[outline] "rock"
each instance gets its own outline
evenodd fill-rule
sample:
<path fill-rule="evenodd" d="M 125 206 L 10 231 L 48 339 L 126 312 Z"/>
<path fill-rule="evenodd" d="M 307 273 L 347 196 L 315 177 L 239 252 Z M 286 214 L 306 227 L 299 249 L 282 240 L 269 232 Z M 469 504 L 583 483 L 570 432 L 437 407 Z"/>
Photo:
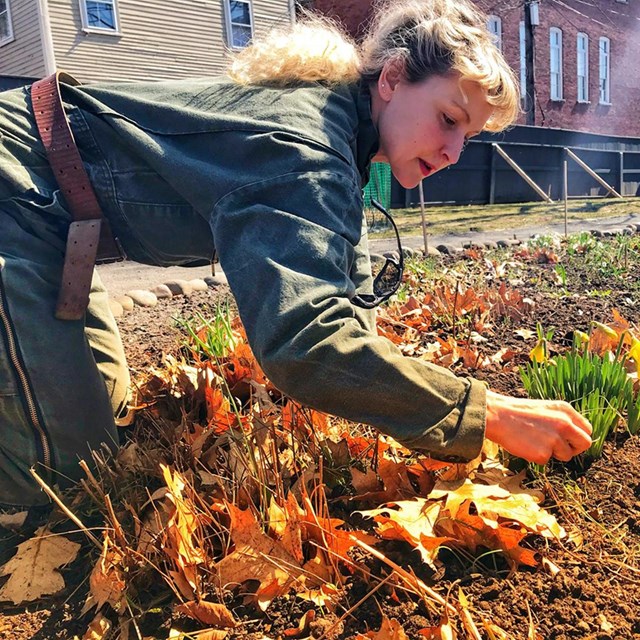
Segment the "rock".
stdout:
<path fill-rule="evenodd" d="M 375 253 L 371 253 L 370 258 L 371 264 L 375 271 L 375 267 L 382 268 L 386 261 L 386 257 L 380 254 Z"/>
<path fill-rule="evenodd" d="M 204 280 L 208 287 L 216 287 L 227 284 L 227 280 L 220 277 L 212 276 L 205 276 Z"/>
<path fill-rule="evenodd" d="M 192 291 L 208 291 L 208 286 L 204 279 L 198 279 L 193 279 L 187 282 L 192 287 Z"/>
<path fill-rule="evenodd" d="M 139 289 L 129 291 L 126 295 L 131 298 L 136 305 L 143 307 L 152 307 L 156 305 L 158 301 L 158 298 L 151 291 Z"/>
<path fill-rule="evenodd" d="M 124 314 L 124 310 L 121 304 L 115 299 L 109 298 L 108 302 L 111 311 L 114 318 L 119 318 Z"/>
<path fill-rule="evenodd" d="M 383 253 L 383 257 L 388 258 L 395 259 L 393 260 L 399 261 L 399 255 L 397 251 L 391 251 Z"/>
<path fill-rule="evenodd" d="M 498 247 L 502 248 L 506 248 L 514 246 L 519 246 L 522 242 L 521 240 L 512 238 L 505 238 L 503 239 L 499 239 L 496 243 Z"/>
<path fill-rule="evenodd" d="M 498 247 L 497 243 L 492 241 L 486 241 L 483 243 L 485 249 L 492 250 L 497 249 Z"/>
<path fill-rule="evenodd" d="M 426 256 L 429 257 L 438 257 L 442 255 L 440 251 L 435 247 L 428 243 Z M 425 255 L 424 250 L 422 250 L 422 254 L 424 258 Z"/>
<path fill-rule="evenodd" d="M 590 631 L 590 626 L 586 621 L 582 620 L 575 625 L 575 628 L 580 631 L 587 633 Z"/>
<path fill-rule="evenodd" d="M 450 244 L 443 243 L 436 246 L 436 248 L 440 253 L 448 255 L 452 255 L 457 254 L 459 250 L 454 246 Z"/>
<path fill-rule="evenodd" d="M 122 295 L 115 298 L 115 299 L 122 307 L 125 312 L 133 311 L 134 306 L 134 302 L 130 297 L 126 295 Z"/>
<path fill-rule="evenodd" d="M 420 257 L 422 255 L 420 251 L 415 249 L 411 247 L 403 247 L 402 250 L 404 259 Z"/>
<path fill-rule="evenodd" d="M 193 291 L 191 285 L 185 280 L 181 280 L 172 280 L 164 283 L 170 290 L 173 296 L 177 296 L 182 295 L 189 296 Z"/>
<path fill-rule="evenodd" d="M 171 291 L 167 286 L 163 284 L 159 284 L 149 290 L 159 299 L 168 299 L 174 296 Z"/>
<path fill-rule="evenodd" d="M 600 238 L 604 237 L 604 233 L 601 230 L 597 229 L 592 229 L 590 232 L 592 236 L 597 237 L 595 238 Z"/>

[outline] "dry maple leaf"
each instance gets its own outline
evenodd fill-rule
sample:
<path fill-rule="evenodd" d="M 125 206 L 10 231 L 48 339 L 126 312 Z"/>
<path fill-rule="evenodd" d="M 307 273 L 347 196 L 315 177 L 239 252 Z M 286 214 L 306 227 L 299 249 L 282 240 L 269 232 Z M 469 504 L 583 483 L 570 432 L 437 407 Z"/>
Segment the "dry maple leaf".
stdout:
<path fill-rule="evenodd" d="M 199 601 L 190 601 L 179 605 L 174 608 L 175 612 L 184 614 L 204 624 L 211 625 L 216 627 L 231 628 L 237 627 L 237 622 L 232 614 L 224 604 L 214 603 L 208 601 L 203 600 Z"/>
<path fill-rule="evenodd" d="M 102 614 L 98 613 L 90 624 L 82 638 L 82 640 L 101 640 L 105 637 L 112 627 L 112 623 Z"/>
<path fill-rule="evenodd" d="M 118 612 L 123 603 L 126 584 L 124 579 L 122 561 L 124 555 L 121 549 L 112 543 L 107 533 L 105 533 L 102 552 L 90 575 L 90 597 L 82 612 L 95 605 L 99 610 L 107 601 Z"/>
<path fill-rule="evenodd" d="M 277 504 L 275 498 L 271 501 L 269 509 L 269 528 L 276 539 L 280 540 L 284 548 L 301 564 L 305 561 L 302 546 L 302 529 L 300 520 L 301 510 L 293 494 L 289 492 L 284 508 Z"/>
<path fill-rule="evenodd" d="M 208 629 L 197 631 L 190 631 L 187 633 L 175 629 L 171 629 L 168 636 L 169 640 L 226 640 L 229 631 L 221 629 Z M 157 640 L 155 636 L 153 637 L 145 637 L 144 640 Z M 266 637 L 258 639 L 260 640 L 272 640 Z"/>
<path fill-rule="evenodd" d="M 0 591 L 0 601 L 10 601 L 17 605 L 23 602 L 34 601 L 43 596 L 57 593 L 63 589 L 65 585 L 58 568 L 71 562 L 75 559 L 80 548 L 80 544 L 73 542 L 67 538 L 48 532 L 44 527 L 37 530 L 32 538 L 20 544 L 15 555 L 0 570 L 0 576 L 11 576 Z"/>
<path fill-rule="evenodd" d="M 300 638 L 309 634 L 309 625 L 315 618 L 315 610 L 311 609 L 301 616 L 297 627 L 284 630 L 283 635 L 289 638 Z"/>
<path fill-rule="evenodd" d="M 256 595 L 260 598 L 262 593 L 268 593 L 270 597 L 268 601 L 263 598 L 263 606 L 277 596 L 286 593 L 292 582 L 301 575 L 302 570 L 295 557 L 288 552 L 280 542 L 273 539 L 264 532 L 251 509 L 242 510 L 230 503 L 225 503 L 223 508 L 230 515 L 231 523 L 230 533 L 235 550 L 215 565 L 218 581 L 223 588 L 241 584 L 249 580 L 255 580 L 261 583 Z"/>
<path fill-rule="evenodd" d="M 378 525 L 376 531 L 383 539 L 392 540 L 404 540 L 419 551 L 424 562 L 434 568 L 435 558 L 439 547 L 450 539 L 446 537 L 439 537 L 433 532 L 442 507 L 439 502 L 429 502 L 424 499 L 412 500 L 395 502 L 385 507 L 371 510 L 358 512 L 365 516 L 372 517 Z"/>
<path fill-rule="evenodd" d="M 559 539 L 566 537 L 566 532 L 559 524 L 554 516 L 539 505 L 544 496 L 539 490 L 522 488 L 525 473 L 505 476 L 502 468 L 497 467 L 482 473 L 477 473 L 475 479 L 489 484 L 481 484 L 467 479 L 460 483 L 438 482 L 429 497 L 436 500 L 446 497 L 446 508 L 454 519 L 461 504 L 466 500 L 470 500 L 474 503 L 479 515 L 491 520 L 500 518 L 517 522 L 523 525 L 532 532 L 548 537 Z"/>
<path fill-rule="evenodd" d="M 466 501 L 459 508 L 455 518 L 442 518 L 438 523 L 438 531 L 449 536 L 460 545 L 464 546 L 475 553 L 479 547 L 501 550 L 509 563 L 514 569 L 523 564 L 534 567 L 540 565 L 540 559 L 534 551 L 521 547 L 519 543 L 531 533 L 525 527 L 515 528 L 500 525 L 496 522 L 469 512 L 471 501 Z"/>
<path fill-rule="evenodd" d="M 365 640 L 369 639 L 378 640 L 408 640 L 408 637 L 400 624 L 396 619 L 390 619 L 385 616 L 383 616 L 381 627 L 378 632 L 370 631 L 365 634 L 359 634 L 356 636 L 356 640 Z"/>

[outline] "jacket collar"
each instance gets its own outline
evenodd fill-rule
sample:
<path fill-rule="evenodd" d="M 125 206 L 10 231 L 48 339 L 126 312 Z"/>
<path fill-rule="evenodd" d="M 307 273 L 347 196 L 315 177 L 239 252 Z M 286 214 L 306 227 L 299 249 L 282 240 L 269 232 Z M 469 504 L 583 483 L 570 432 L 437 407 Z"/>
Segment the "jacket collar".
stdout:
<path fill-rule="evenodd" d="M 377 152 L 379 147 L 379 134 L 372 119 L 371 108 L 371 97 L 368 84 L 367 82 L 361 81 L 356 87 L 356 101 L 359 123 L 356 142 L 356 157 L 358 169 L 362 179 L 363 187 L 368 181 L 371 161 Z"/>

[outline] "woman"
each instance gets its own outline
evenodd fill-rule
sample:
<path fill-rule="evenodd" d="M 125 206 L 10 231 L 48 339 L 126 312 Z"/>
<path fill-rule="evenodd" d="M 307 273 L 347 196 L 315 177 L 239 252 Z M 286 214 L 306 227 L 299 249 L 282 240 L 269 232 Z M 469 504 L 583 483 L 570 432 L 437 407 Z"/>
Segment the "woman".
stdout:
<path fill-rule="evenodd" d="M 481 382 L 457 378 L 443 368 L 402 357 L 392 344 L 376 335 L 374 312 L 363 307 L 372 286 L 361 193 L 371 160 L 387 161 L 400 184 L 410 189 L 425 177 L 457 161 L 466 140 L 482 130 L 497 131 L 511 124 L 517 113 L 518 94 L 512 74 L 494 45 L 479 12 L 461 0 L 394 0 L 383 8 L 359 51 L 333 27 L 316 21 L 300 24 L 289 34 L 274 34 L 240 53 L 226 79 L 62 87 L 63 106 L 100 208 L 130 259 L 162 265 L 203 263 L 216 252 L 233 291 L 254 353 L 271 380 L 287 394 L 317 409 L 375 426 L 410 447 L 447 459 L 469 459 L 477 455 L 485 435 L 514 454 L 542 464 L 552 456 L 565 461 L 589 447 L 591 426 L 566 403 L 513 399 L 487 391 Z M 28 474 L 34 464 L 50 483 L 78 476 L 77 459 L 104 442 L 116 442 L 114 419 L 126 406 L 128 378 L 123 353 L 104 289 L 94 273 L 87 310 L 79 321 L 54 317 L 58 293 L 76 282 L 62 267 L 86 240 L 70 223 L 76 206 L 55 183 L 64 181 L 46 145 L 51 128 L 34 118 L 46 115 L 36 88 L 7 92 L 0 97 L 0 331 L 0 503 L 30 506 L 47 501 Z"/>

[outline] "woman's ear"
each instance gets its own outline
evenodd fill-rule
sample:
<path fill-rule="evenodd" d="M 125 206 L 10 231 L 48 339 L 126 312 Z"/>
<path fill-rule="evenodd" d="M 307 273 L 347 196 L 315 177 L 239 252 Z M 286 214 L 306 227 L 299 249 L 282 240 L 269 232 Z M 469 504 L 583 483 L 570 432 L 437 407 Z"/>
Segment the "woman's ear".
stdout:
<path fill-rule="evenodd" d="M 386 101 L 390 100 L 396 87 L 401 80 L 404 79 L 404 66 L 401 60 L 396 58 L 386 62 L 382 70 L 378 80 L 378 91 L 382 99 Z"/>

